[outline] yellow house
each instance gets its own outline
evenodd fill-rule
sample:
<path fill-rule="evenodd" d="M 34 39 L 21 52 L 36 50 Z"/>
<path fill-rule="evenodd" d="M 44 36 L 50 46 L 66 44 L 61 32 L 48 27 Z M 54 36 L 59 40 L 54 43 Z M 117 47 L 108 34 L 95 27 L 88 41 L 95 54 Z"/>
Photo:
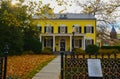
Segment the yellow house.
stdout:
<path fill-rule="evenodd" d="M 86 46 L 89 44 L 96 44 L 96 19 L 93 15 L 83 14 L 76 14 L 68 13 L 66 14 L 55 14 L 55 17 L 42 20 L 43 19 L 39 19 L 39 17 L 35 17 L 35 16 L 33 17 L 34 21 L 33 22 L 35 25 L 40 27 L 40 32 L 41 30 L 40 36 L 40 40 L 42 43 L 42 49 L 47 48 L 45 47 L 50 48 L 52 48 L 53 51 L 69 51 L 71 52 L 73 48 L 79 48 L 85 50 Z"/>

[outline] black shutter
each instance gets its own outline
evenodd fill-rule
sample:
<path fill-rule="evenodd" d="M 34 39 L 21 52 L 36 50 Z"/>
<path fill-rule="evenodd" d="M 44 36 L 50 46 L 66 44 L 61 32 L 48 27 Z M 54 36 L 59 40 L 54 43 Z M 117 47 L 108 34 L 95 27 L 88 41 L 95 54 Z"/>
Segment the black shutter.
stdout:
<path fill-rule="evenodd" d="M 83 40 L 79 39 L 79 47 L 82 47 L 82 41 Z"/>
<path fill-rule="evenodd" d="M 53 26 L 52 25 L 52 34 L 54 30 Z"/>
<path fill-rule="evenodd" d="M 84 28 L 84 33 L 86 33 L 86 25 Z"/>
<path fill-rule="evenodd" d="M 92 38 L 91 42 L 92 40 L 92 44 L 94 44 L 94 40 Z"/>
<path fill-rule="evenodd" d="M 53 39 L 51 39 L 51 47 L 53 47 Z"/>
<path fill-rule="evenodd" d="M 42 31 L 42 27 L 40 25 L 40 30 L 39 28 L 40 32 Z"/>
<path fill-rule="evenodd" d="M 94 33 L 94 27 L 92 27 L 92 33 Z"/>
<path fill-rule="evenodd" d="M 44 28 L 44 33 L 46 33 L 46 25 Z"/>
<path fill-rule="evenodd" d="M 79 27 L 79 33 L 81 33 L 81 27 Z"/>
<path fill-rule="evenodd" d="M 58 28 L 58 33 L 60 33 L 60 25 Z"/>
<path fill-rule="evenodd" d="M 46 39 L 44 39 L 44 47 L 46 47 Z"/>
<path fill-rule="evenodd" d="M 65 33 L 67 33 L 67 25 L 65 28 Z"/>

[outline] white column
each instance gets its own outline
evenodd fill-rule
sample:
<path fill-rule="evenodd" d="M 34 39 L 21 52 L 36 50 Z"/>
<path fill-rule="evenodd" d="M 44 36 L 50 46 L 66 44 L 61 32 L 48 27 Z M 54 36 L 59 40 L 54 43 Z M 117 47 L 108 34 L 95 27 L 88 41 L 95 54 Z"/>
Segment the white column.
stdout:
<path fill-rule="evenodd" d="M 53 34 L 53 53 L 55 50 L 55 36 Z"/>
<path fill-rule="evenodd" d="M 42 43 L 41 41 L 42 45 L 42 50 L 44 50 L 44 39 L 45 39 L 44 37 Z"/>
<path fill-rule="evenodd" d="M 70 52 L 72 52 L 72 36 L 70 34 Z"/>
<path fill-rule="evenodd" d="M 42 37 L 40 33 L 39 37 L 40 39 L 40 43 L 42 41 Z"/>
<path fill-rule="evenodd" d="M 84 51 L 85 49 L 85 36 L 83 36 L 82 43 L 82 47 Z"/>

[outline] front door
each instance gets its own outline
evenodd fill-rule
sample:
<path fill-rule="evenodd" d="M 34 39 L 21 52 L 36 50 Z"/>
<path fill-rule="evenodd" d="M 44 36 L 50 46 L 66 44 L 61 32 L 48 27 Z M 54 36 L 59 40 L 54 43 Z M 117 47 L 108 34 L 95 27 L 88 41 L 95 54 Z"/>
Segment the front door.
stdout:
<path fill-rule="evenodd" d="M 61 39 L 60 42 L 60 51 L 65 51 L 65 39 Z"/>

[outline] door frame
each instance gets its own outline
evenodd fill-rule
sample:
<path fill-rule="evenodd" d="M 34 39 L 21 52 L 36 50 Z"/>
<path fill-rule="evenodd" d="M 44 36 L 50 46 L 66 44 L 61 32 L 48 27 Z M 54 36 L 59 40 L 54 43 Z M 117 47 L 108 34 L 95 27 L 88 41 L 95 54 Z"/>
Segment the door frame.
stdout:
<path fill-rule="evenodd" d="M 64 47 L 65 50 L 63 51 L 66 51 L 66 42 L 65 38 L 61 38 L 60 40 L 59 38 L 59 51 L 61 51 L 61 40 L 64 40 L 65 48 Z"/>

